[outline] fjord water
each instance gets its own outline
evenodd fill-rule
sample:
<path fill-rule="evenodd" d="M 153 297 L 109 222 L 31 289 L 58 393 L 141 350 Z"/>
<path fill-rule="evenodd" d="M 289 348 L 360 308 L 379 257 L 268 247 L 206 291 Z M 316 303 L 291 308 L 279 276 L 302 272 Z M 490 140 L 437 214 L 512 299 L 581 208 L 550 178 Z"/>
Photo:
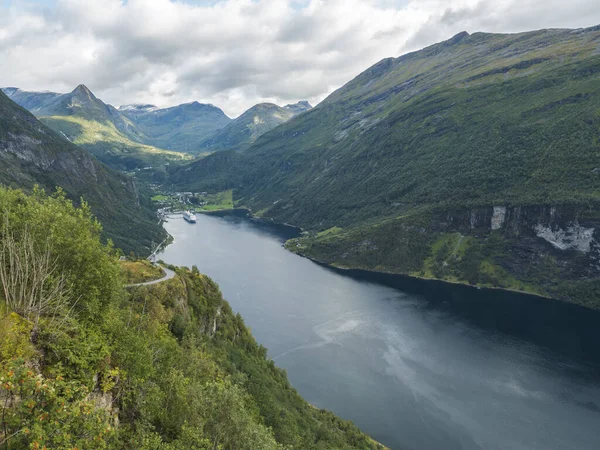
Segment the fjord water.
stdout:
<path fill-rule="evenodd" d="M 198 215 L 196 225 L 175 218 L 164 225 L 176 240 L 159 256 L 169 264 L 195 266 L 218 282 L 226 299 L 244 318 L 259 343 L 265 345 L 278 366 L 287 370 L 291 383 L 307 401 L 355 422 L 362 430 L 394 449 L 529 449 L 599 449 L 600 432 L 600 314 L 571 305 L 530 296 L 357 272 L 340 273 L 285 251 L 281 242 L 295 235 L 294 229 L 266 224 L 230 215 L 221 217 Z"/>

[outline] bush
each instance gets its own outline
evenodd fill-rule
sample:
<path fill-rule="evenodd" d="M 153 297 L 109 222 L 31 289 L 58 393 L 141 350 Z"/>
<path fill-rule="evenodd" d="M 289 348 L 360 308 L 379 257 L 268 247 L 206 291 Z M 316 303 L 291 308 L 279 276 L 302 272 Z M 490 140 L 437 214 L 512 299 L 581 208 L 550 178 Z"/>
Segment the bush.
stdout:
<path fill-rule="evenodd" d="M 44 448 L 63 449 L 107 449 L 114 438 L 114 430 L 110 423 L 110 414 L 105 410 L 97 407 L 93 402 L 86 400 L 88 393 L 86 388 L 73 382 L 67 382 L 61 377 L 49 379 L 37 374 L 20 359 L 14 359 L 0 364 L 0 397 L 3 405 L 0 420 L 0 443 L 6 443 L 8 448 L 21 448 L 40 449 Z"/>

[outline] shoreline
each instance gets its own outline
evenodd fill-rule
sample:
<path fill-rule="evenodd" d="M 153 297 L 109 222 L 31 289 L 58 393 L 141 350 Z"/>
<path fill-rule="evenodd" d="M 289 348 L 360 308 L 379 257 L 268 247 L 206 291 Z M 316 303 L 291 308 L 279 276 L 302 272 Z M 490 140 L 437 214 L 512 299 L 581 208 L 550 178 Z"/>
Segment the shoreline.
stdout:
<path fill-rule="evenodd" d="M 197 213 L 209 215 L 215 215 L 227 213 L 244 212 L 244 211 L 250 213 L 250 210 L 246 208 L 240 207 L 238 208 L 219 209 L 211 210 L 194 210 L 194 213 Z"/>
<path fill-rule="evenodd" d="M 546 300 L 554 300 L 573 305 L 578 305 L 577 303 L 569 302 L 553 297 L 527 291 L 491 286 L 475 285 L 460 281 L 456 281 L 425 277 L 396 272 L 384 271 L 355 267 L 347 267 L 339 266 L 321 261 L 317 259 L 300 253 L 291 252 L 301 257 L 308 259 L 317 264 L 341 272 L 350 272 L 354 271 L 368 274 L 390 276 L 410 280 L 415 280 L 426 283 L 441 283 L 449 285 L 461 286 L 472 289 L 508 292 L 534 297 Z"/>
<path fill-rule="evenodd" d="M 398 280 L 417 281 L 428 284 L 440 283 L 446 285 L 462 286 L 468 289 L 508 292 L 533 297 L 544 300 L 550 300 L 583 308 L 594 311 L 600 310 L 577 303 L 550 296 L 532 292 L 494 286 L 473 285 L 466 282 L 423 277 L 421 276 L 389 271 L 383 271 L 357 267 L 345 267 L 325 262 L 297 251 L 290 250 L 286 244 L 292 239 L 287 239 L 282 244 L 286 251 L 307 259 L 321 266 L 338 272 L 345 273 L 351 276 L 353 271 L 360 275 L 361 274 L 386 276 L 398 278 Z M 251 209 L 244 207 L 229 209 L 223 209 L 211 211 L 195 211 L 208 215 L 221 215 L 234 214 L 243 212 L 249 220 L 266 224 L 289 227 L 297 230 L 299 235 L 304 230 L 300 227 L 290 224 L 277 222 L 275 221 L 253 216 Z M 169 241 L 167 245 L 173 241 Z"/>

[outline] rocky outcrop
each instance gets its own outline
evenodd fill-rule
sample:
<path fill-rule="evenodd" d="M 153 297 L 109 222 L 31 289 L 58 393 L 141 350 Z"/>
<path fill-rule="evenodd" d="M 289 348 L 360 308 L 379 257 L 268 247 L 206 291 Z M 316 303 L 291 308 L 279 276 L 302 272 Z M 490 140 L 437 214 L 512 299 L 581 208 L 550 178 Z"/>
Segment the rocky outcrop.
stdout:
<path fill-rule="evenodd" d="M 525 271 L 550 259 L 554 261 L 562 276 L 572 280 L 593 279 L 600 277 L 600 208 L 592 205 L 583 206 L 569 205 L 533 205 L 531 206 L 497 206 L 459 211 L 453 211 L 433 216 L 430 230 L 437 232 L 457 232 L 485 239 L 493 232 L 500 233 L 509 246 L 504 250 L 507 262 L 505 268 L 512 273 Z"/>
<path fill-rule="evenodd" d="M 506 217 L 506 207 L 502 206 L 493 206 L 493 213 L 491 221 L 491 229 L 494 230 L 500 229 L 503 225 Z"/>
<path fill-rule="evenodd" d="M 576 220 L 564 229 L 559 226 L 554 227 L 546 226 L 540 223 L 534 227 L 537 236 L 545 240 L 551 244 L 556 248 L 562 250 L 574 249 L 584 253 L 589 253 L 592 247 L 592 243 L 595 243 L 594 236 L 595 228 L 588 228 L 582 227 Z"/>

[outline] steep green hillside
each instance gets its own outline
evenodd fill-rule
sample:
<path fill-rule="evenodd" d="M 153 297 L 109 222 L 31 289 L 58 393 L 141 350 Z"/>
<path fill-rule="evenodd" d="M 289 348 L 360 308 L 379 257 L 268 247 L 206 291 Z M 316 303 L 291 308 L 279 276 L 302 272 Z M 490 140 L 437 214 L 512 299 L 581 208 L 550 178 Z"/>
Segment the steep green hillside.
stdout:
<path fill-rule="evenodd" d="M 153 285 L 123 289 L 124 278 L 116 256 L 99 242 L 99 227 L 85 210 L 78 210 L 63 199 L 30 197 L 0 188 L 2 285 L 0 300 L 0 393 L 4 410 L 0 417 L 0 441 L 8 448 L 50 448 L 90 450 L 107 449 L 171 450 L 208 449 L 238 450 L 297 449 L 383 449 L 351 424 L 306 403 L 290 385 L 285 373 L 266 357 L 266 349 L 256 343 L 240 316 L 233 313 L 214 282 L 197 271 L 180 268 L 173 279 Z M 30 269 L 46 280 L 40 285 L 37 278 L 18 278 L 26 254 Z"/>
<path fill-rule="evenodd" d="M 138 168 L 162 166 L 169 163 L 192 159 L 185 154 L 161 149 L 133 141 L 120 132 L 111 122 L 102 122 L 90 120 L 75 116 L 40 117 L 42 122 L 65 137 L 71 142 L 84 148 L 106 164 L 120 170 L 132 170 Z"/>
<path fill-rule="evenodd" d="M 294 117 L 297 112 L 269 103 L 263 103 L 254 106 L 245 112 L 222 129 L 218 131 L 200 143 L 197 147 L 198 152 L 228 150 L 241 150 L 250 146 L 259 136 Z"/>
<path fill-rule="evenodd" d="M 119 113 L 115 108 L 102 102 L 85 85 L 81 85 L 69 94 L 33 93 L 12 88 L 4 89 L 5 93 L 17 103 L 33 112 L 42 122 L 68 140 L 85 148 L 106 164 L 119 169 L 129 170 L 141 167 L 162 165 L 171 161 L 180 161 L 186 158 L 184 154 L 164 150 L 140 143 L 146 139 L 145 135 L 127 118 Z"/>
<path fill-rule="evenodd" d="M 510 35 L 466 33 L 414 53 L 381 61 L 341 88 L 315 108 L 261 136 L 251 148 L 222 165 L 225 156 L 209 157 L 172 174 L 176 183 L 191 189 L 234 188 L 237 201 L 274 220 L 296 224 L 315 232 L 337 227 L 345 231 L 307 238 L 295 247 L 302 253 L 341 266 L 360 267 L 529 290 L 584 303 L 600 304 L 597 264 L 600 259 L 599 231 L 600 175 L 598 132 L 600 125 L 600 27 L 577 30 L 545 30 Z M 455 233 L 467 236 L 464 258 L 452 251 L 436 256 L 437 242 Z M 431 271 L 431 259 L 438 259 L 443 270 Z M 214 167 L 221 165 L 223 170 L 215 173 Z"/>
<path fill-rule="evenodd" d="M 161 148 L 182 152 L 196 151 L 199 142 L 203 140 L 216 131 L 224 127 L 232 120 L 225 115 L 221 109 L 211 105 L 193 102 L 169 108 L 161 109 L 147 105 L 127 105 L 119 108 L 119 112 L 133 122 L 144 135 L 142 142 Z"/>
<path fill-rule="evenodd" d="M 140 192 L 133 179 L 117 174 L 100 163 L 86 152 L 61 138 L 42 124 L 31 114 L 17 105 L 0 92 L 0 183 L 30 191 L 36 183 L 51 193 L 60 185 L 72 200 L 78 201 L 82 197 L 91 206 L 92 210 L 104 223 L 104 235 L 112 240 L 126 252 L 135 251 L 141 254 L 149 252 L 152 241 L 157 244 L 165 238 L 165 231 L 156 224 L 147 197 Z"/>

